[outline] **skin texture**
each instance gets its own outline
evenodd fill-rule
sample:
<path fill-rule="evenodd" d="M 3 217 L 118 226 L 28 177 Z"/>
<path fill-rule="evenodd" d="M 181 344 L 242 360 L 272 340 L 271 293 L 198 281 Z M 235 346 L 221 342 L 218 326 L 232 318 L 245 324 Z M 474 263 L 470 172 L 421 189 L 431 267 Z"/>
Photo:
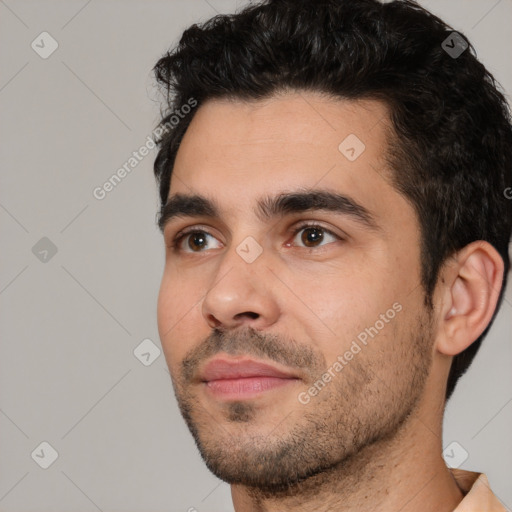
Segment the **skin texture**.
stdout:
<path fill-rule="evenodd" d="M 463 496 L 443 461 L 441 431 L 445 389 L 452 356 L 462 351 L 482 333 L 495 310 L 504 264 L 496 251 L 486 242 L 475 242 L 447 261 L 435 292 L 433 312 L 425 309 L 420 276 L 420 229 L 412 205 L 390 185 L 384 157 L 390 126 L 387 108 L 378 101 L 335 100 L 314 92 L 292 92 L 255 102 L 212 100 L 199 107 L 184 137 L 176 159 L 169 194 L 200 194 L 217 202 L 221 218 L 198 216 L 172 219 L 165 227 L 166 261 L 158 301 L 158 329 L 180 410 L 210 471 L 230 483 L 235 511 L 339 510 L 375 511 L 452 511 Z M 228 400 L 212 397 L 197 375 L 207 361 L 218 354 L 252 357 L 293 373 L 299 379 L 250 399 Z M 368 230 L 352 217 L 320 210 L 289 214 L 263 222 L 254 212 L 257 200 L 287 192 L 301 192 L 318 189 L 346 194 L 371 211 L 380 229 Z M 383 317 L 388 321 L 361 348 L 306 405 L 298 399 L 350 348 L 359 334 Z M 355 134 L 367 147 L 355 161 L 349 161 L 337 147 L 350 134 Z M 245 261 L 235 249 L 250 235 L 263 251 L 251 264 Z M 173 249 L 172 241 L 183 228 L 195 226 L 202 236 L 188 235 Z M 319 230 L 292 231 L 304 220 L 319 226 Z M 391 320 L 387 315 L 393 304 L 401 306 Z"/>

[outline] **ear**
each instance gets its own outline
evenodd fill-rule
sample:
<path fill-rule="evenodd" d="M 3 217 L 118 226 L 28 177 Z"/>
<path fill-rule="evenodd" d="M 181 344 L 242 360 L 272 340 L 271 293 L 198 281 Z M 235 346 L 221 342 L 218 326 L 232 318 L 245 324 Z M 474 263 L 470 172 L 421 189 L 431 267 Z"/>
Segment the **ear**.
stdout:
<path fill-rule="evenodd" d="M 466 246 L 447 262 L 440 280 L 440 301 L 441 305 L 436 342 L 436 348 L 440 353 L 450 356 L 456 355 L 463 351 L 481 335 L 490 322 L 494 313 L 501 289 L 504 270 L 504 262 L 495 248 L 486 241 L 476 241 Z"/>

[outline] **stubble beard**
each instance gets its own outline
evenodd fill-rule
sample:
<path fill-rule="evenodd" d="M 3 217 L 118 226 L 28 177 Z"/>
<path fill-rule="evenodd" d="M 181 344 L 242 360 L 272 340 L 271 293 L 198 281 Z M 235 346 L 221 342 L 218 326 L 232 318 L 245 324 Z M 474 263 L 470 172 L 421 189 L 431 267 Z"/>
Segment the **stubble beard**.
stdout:
<path fill-rule="evenodd" d="M 263 425 L 261 411 L 250 400 L 224 403 L 222 419 L 216 418 L 200 404 L 183 377 L 184 372 L 178 377 L 173 376 L 173 386 L 180 410 L 206 465 L 213 474 L 229 484 L 239 484 L 251 488 L 260 496 L 296 496 L 299 490 L 311 493 L 319 492 L 322 484 L 364 472 L 380 447 L 396 438 L 407 421 L 413 415 L 423 394 L 432 359 L 431 346 L 432 327 L 430 315 L 420 317 L 408 335 L 395 333 L 396 346 L 387 359 L 371 360 L 363 349 L 319 394 L 304 405 L 297 400 L 297 407 L 289 411 L 283 411 L 283 420 L 271 430 L 256 427 Z M 221 349 L 231 354 L 237 354 L 245 347 L 258 347 L 252 354 L 270 356 L 277 361 L 290 360 L 290 353 L 278 358 L 279 347 L 289 346 L 251 330 L 242 336 L 215 333 L 204 351 L 186 360 L 190 368 L 209 352 Z M 320 375 L 328 365 L 320 355 L 307 351 L 303 353 L 296 352 L 292 359 L 310 365 L 311 374 Z M 386 382 L 386 375 L 397 376 Z"/>

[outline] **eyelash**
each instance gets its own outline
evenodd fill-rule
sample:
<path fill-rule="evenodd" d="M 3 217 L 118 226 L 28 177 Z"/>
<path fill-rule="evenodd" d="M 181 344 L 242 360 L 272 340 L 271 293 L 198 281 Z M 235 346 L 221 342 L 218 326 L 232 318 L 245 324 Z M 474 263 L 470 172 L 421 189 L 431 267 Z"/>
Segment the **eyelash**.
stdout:
<path fill-rule="evenodd" d="M 197 227 L 186 228 L 176 234 L 169 247 L 175 251 L 180 251 L 179 246 L 184 238 L 189 235 L 196 233 L 203 233 L 214 236 L 206 230 L 199 226 L 195 226 Z M 294 238 L 301 231 L 306 228 L 318 228 L 324 232 L 340 240 L 344 239 L 332 231 L 326 228 L 319 224 L 310 221 L 308 222 L 304 222 L 295 227 L 292 238 Z M 311 248 L 303 247 L 306 249 L 315 249 L 315 247 Z M 197 252 L 203 252 L 202 250 Z"/>

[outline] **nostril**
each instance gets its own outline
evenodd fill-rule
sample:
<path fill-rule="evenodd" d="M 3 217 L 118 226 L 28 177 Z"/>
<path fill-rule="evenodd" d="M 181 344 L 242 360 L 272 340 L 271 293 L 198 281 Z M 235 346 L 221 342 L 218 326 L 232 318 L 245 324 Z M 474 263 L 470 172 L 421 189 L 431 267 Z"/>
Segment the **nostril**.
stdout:
<path fill-rule="evenodd" d="M 215 318 L 215 316 L 211 314 L 208 315 L 208 321 L 215 327 L 213 328 L 218 328 L 221 324 L 222 326 L 222 322 Z"/>
<path fill-rule="evenodd" d="M 236 315 L 235 316 L 236 319 L 240 319 L 239 318 L 244 316 L 248 316 L 252 319 L 257 319 L 260 315 L 254 312 L 243 312 L 245 313 L 240 313 Z"/>

